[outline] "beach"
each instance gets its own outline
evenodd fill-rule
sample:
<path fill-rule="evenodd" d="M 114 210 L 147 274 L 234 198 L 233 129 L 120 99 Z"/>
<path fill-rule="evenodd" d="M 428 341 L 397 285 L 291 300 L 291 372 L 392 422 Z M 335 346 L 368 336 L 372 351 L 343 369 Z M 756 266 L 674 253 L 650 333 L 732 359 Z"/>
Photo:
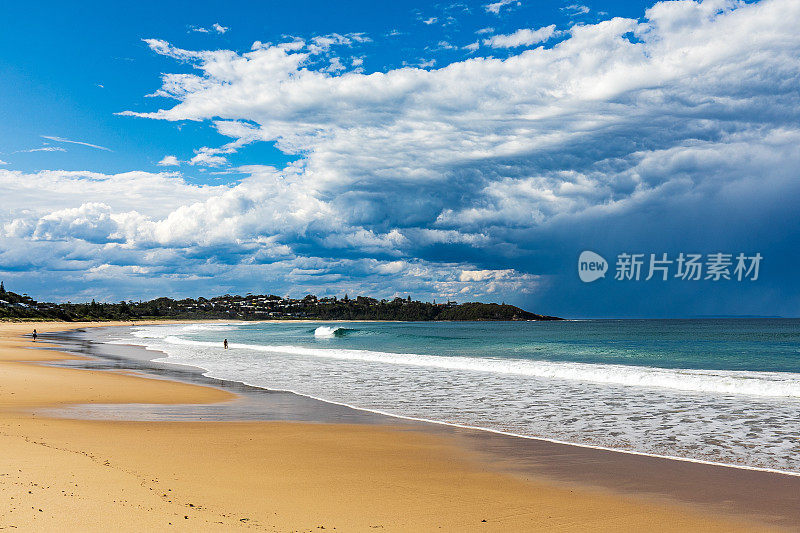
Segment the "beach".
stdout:
<path fill-rule="evenodd" d="M 0 528 L 24 531 L 139 531 L 146 530 L 227 531 L 238 528 L 271 531 L 600 531 L 754 531 L 792 529 L 800 526 L 795 505 L 800 478 L 789 476 L 528 441 L 507 437 L 465 433 L 400 422 L 359 423 L 280 420 L 149 420 L 67 418 L 54 411 L 84 404 L 134 405 L 145 411 L 163 406 L 190 411 L 197 405 L 236 405 L 238 392 L 161 376 L 148 376 L 134 367 L 103 370 L 59 366 L 60 362 L 75 361 L 78 355 L 32 348 L 56 347 L 20 336 L 36 328 L 40 333 L 111 324 L 43 323 L 0 323 L 0 448 L 5 451 L 0 460 Z"/>

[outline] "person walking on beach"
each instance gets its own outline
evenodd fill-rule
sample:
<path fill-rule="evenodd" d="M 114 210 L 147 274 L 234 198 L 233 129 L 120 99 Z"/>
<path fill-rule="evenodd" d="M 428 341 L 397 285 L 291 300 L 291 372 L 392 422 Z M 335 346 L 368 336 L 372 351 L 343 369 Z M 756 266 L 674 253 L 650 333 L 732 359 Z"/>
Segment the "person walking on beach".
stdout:
<path fill-rule="evenodd" d="M 35 328 L 32 333 L 33 342 L 36 342 L 37 336 L 37 332 Z"/>
<path fill-rule="evenodd" d="M 226 339 L 225 338 L 223 343 L 224 349 L 228 349 L 228 340 Z"/>

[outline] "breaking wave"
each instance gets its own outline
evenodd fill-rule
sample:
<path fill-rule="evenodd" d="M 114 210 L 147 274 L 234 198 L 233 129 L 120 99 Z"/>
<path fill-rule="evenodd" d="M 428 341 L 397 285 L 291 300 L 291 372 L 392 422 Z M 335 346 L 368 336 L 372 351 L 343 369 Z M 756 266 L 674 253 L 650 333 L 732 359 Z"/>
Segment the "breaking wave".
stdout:
<path fill-rule="evenodd" d="M 647 388 L 660 388 L 692 392 L 770 397 L 800 398 L 800 374 L 779 372 L 763 372 L 719 370 L 672 369 L 611 364 L 580 363 L 482 357 L 456 357 L 346 349 L 328 349 L 289 345 L 261 345 L 232 343 L 230 347 L 255 351 L 396 365 L 401 365 L 521 376 Z M 190 340 L 168 335 L 163 341 L 172 344 L 220 348 L 219 343 Z M 341 329 L 322 326 L 315 330 L 315 336 L 332 337 Z"/>
<path fill-rule="evenodd" d="M 314 336 L 317 337 L 327 338 L 341 336 L 345 335 L 346 329 L 341 327 L 319 326 L 314 331 Z"/>

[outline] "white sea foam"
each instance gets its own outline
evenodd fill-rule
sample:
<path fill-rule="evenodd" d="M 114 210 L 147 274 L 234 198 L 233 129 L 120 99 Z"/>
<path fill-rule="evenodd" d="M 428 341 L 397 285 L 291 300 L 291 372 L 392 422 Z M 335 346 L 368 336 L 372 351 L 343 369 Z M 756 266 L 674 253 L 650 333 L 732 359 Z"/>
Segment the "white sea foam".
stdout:
<path fill-rule="evenodd" d="M 344 349 L 327 349 L 288 345 L 257 345 L 232 343 L 230 347 L 255 351 L 399 365 L 482 372 L 637 387 L 670 389 L 684 391 L 724 394 L 800 398 L 800 374 L 788 373 L 682 369 L 669 369 L 637 366 L 480 357 L 467 357 L 443 356 Z M 174 336 L 166 336 L 163 341 L 172 344 L 218 347 L 218 343 L 190 340 Z M 335 329 L 325 326 L 315 329 L 315 336 L 333 337 Z M 325 332 L 321 336 L 316 333 L 324 328 Z"/>
<path fill-rule="evenodd" d="M 796 428 L 800 426 L 800 374 L 673 369 L 488 357 L 458 357 L 333 348 L 326 338 L 316 341 L 310 334 L 314 331 L 291 325 L 261 326 L 248 333 L 251 344 L 232 343 L 226 352 L 208 331 L 186 331 L 183 326 L 140 327 L 132 330 L 137 342 L 168 354 L 160 361 L 204 368 L 208 376 L 275 390 L 286 390 L 343 405 L 398 416 L 649 455 L 668 456 L 740 466 L 800 472 L 800 444 L 796 439 Z M 307 338 L 302 347 L 288 340 L 293 335 Z M 284 342 L 268 342 L 276 330 Z M 119 342 L 132 342 L 127 333 Z"/>
<path fill-rule="evenodd" d="M 338 327 L 324 326 L 320 326 L 315 329 L 314 334 L 315 337 L 319 337 L 328 338 L 336 336 L 342 332 L 344 328 Z"/>
<path fill-rule="evenodd" d="M 136 328 L 132 332 L 133 335 L 140 338 L 145 338 L 152 337 L 157 338 L 162 337 L 166 334 L 178 335 L 183 334 L 189 334 L 207 332 L 214 332 L 235 331 L 248 323 L 198 323 L 196 324 L 179 324 L 167 326 L 163 326 L 159 328 L 145 327 Z"/>

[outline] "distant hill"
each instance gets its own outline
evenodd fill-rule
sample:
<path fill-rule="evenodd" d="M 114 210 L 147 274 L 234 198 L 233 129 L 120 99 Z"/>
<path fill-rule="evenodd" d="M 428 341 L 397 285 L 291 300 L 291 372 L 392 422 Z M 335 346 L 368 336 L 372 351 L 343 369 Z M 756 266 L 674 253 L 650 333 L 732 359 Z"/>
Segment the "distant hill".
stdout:
<path fill-rule="evenodd" d="M 550 316 L 531 313 L 515 306 L 503 304 L 490 303 L 470 302 L 445 309 L 437 316 L 436 320 L 464 320 L 468 321 L 473 320 L 493 320 L 497 321 L 518 320 L 560 320 L 560 318 Z"/>
<path fill-rule="evenodd" d="M 511 305 L 475 302 L 460 304 L 454 302 L 432 303 L 399 298 L 382 300 L 361 296 L 354 299 L 330 297 L 324 298 L 308 295 L 301 299 L 282 298 L 274 295 L 224 295 L 219 297 L 176 300 L 164 297 L 148 301 L 124 301 L 117 303 L 63 303 L 59 304 L 38 302 L 28 296 L 10 292 L 0 285 L 0 319 L 84 321 L 154 319 L 162 318 L 183 319 L 221 319 L 254 320 L 277 319 L 432 321 L 438 320 L 459 321 L 560 320 L 560 318 L 532 313 Z"/>

